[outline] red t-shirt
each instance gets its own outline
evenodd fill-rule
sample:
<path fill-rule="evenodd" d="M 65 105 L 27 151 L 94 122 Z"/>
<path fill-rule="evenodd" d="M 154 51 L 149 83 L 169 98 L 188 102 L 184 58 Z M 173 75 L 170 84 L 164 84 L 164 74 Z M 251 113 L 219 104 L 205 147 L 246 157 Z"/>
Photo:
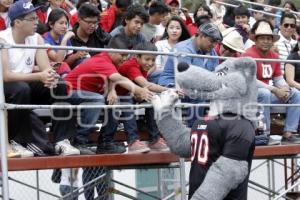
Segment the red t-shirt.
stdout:
<path fill-rule="evenodd" d="M 109 55 L 105 52 L 98 54 L 85 61 L 72 70 L 64 79 L 69 83 L 70 89 L 75 90 L 83 90 L 102 94 L 107 83 L 107 78 L 113 74 L 118 72 Z"/>
<path fill-rule="evenodd" d="M 142 70 L 136 59 L 137 58 L 130 58 L 130 59 L 121 64 L 121 65 L 118 70 L 120 74 L 126 77 L 130 80 L 134 82 L 134 81 L 137 77 L 141 76 L 147 79 L 147 72 Z M 119 95 L 124 95 L 128 94 L 128 90 L 127 90 L 124 88 L 120 87 L 116 87 L 116 90 Z"/>
<path fill-rule="evenodd" d="M 277 77 L 282 75 L 282 73 L 280 67 L 280 63 L 276 62 L 262 62 L 256 61 L 257 65 L 257 79 L 262 81 L 267 84 L 269 84 L 272 79 L 272 78 Z M 273 51 L 269 51 L 267 55 L 265 56 L 264 56 L 257 50 L 256 45 L 253 45 L 251 48 L 247 49 L 245 53 L 241 56 L 243 57 L 262 58 L 275 59 L 279 59 L 279 58 L 278 54 L 274 53 Z"/>

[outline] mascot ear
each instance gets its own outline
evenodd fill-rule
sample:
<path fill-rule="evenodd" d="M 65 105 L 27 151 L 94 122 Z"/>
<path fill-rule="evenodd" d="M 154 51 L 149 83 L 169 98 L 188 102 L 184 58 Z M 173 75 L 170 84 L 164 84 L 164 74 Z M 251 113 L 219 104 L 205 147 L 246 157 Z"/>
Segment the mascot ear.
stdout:
<path fill-rule="evenodd" d="M 180 62 L 180 64 L 179 62 L 177 68 L 179 72 L 181 72 L 186 71 L 189 67 L 189 65 L 188 64 L 184 62 Z"/>

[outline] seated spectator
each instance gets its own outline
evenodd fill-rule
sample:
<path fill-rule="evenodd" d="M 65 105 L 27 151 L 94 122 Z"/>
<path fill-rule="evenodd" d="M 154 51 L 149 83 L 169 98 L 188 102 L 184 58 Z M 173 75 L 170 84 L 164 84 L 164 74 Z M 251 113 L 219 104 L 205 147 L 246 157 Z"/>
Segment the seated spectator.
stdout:
<path fill-rule="evenodd" d="M 128 7 L 132 4 L 132 0 L 116 0 L 114 5 L 111 6 L 101 14 L 101 19 L 99 24 L 104 31 L 108 33 L 110 32 L 117 27 L 121 25 L 122 21 L 122 19 Z"/>
<path fill-rule="evenodd" d="M 139 138 L 136 120 L 133 109 L 122 110 L 122 116 L 119 118 L 123 119 L 124 128 L 128 135 L 128 146 L 129 152 L 147 153 L 150 149 L 158 151 L 164 151 L 169 150 L 164 140 L 162 139 L 154 118 L 154 112 L 152 108 L 146 108 L 145 111 L 146 124 L 148 132 L 150 136 L 150 141 L 149 146 L 139 140 Z M 124 62 L 119 68 L 118 70 L 120 74 L 126 77 L 142 88 L 147 88 L 151 91 L 157 93 L 167 90 L 167 88 L 152 83 L 147 80 L 147 74 L 150 69 L 154 67 L 155 63 L 155 55 L 145 54 L 137 54 L 137 55 Z M 109 113 L 108 123 L 103 134 L 104 134 L 105 142 L 112 142 L 114 133 L 117 131 L 118 121 L 116 118 L 117 114 L 112 110 L 110 110 Z M 117 87 L 116 89 L 118 94 L 124 96 L 120 100 L 122 104 L 132 104 L 133 102 L 132 97 L 129 95 L 127 90 L 123 90 Z M 149 42 L 140 43 L 134 48 L 135 50 L 152 51 L 157 51 L 155 45 Z M 116 110 L 118 112 L 120 110 Z"/>
<path fill-rule="evenodd" d="M 255 6 L 251 7 L 255 10 L 256 10 L 258 11 L 254 11 L 253 10 L 252 15 L 249 20 L 250 29 L 251 27 L 252 29 L 252 27 L 256 21 L 262 19 L 264 16 L 264 14 L 260 12 L 256 12 L 259 11 L 264 11 L 264 8 L 261 6 Z"/>
<path fill-rule="evenodd" d="M 8 0 L 6 1 L 0 1 L 0 31 L 3 30 L 4 30 L 9 27 L 10 27 L 10 20 L 8 16 L 8 10 L 11 5 L 13 2 L 12 0 Z"/>
<path fill-rule="evenodd" d="M 181 17 L 185 24 L 187 25 L 192 23 L 193 21 L 191 17 L 189 16 L 189 12 L 187 8 L 180 8 L 180 5 L 178 0 L 166 0 L 165 3 L 169 8 L 171 10 L 171 14 L 172 16 L 176 16 Z"/>
<path fill-rule="evenodd" d="M 203 20 L 205 20 L 204 24 L 205 23 L 209 22 L 212 17 L 212 14 L 210 8 L 205 4 L 200 4 L 199 6 L 195 11 L 193 15 L 194 21 L 194 23 L 188 24 L 187 27 L 191 35 L 194 36 L 197 32 L 200 25 L 203 24 Z"/>
<path fill-rule="evenodd" d="M 78 11 L 78 22 L 74 26 L 72 31 L 74 32 L 75 36 L 70 39 L 72 46 L 84 47 L 101 48 L 108 44 L 111 37 L 108 33 L 104 32 L 98 25 L 99 21 L 99 11 L 93 4 L 82 4 Z M 74 49 L 73 54 L 75 54 L 77 58 L 73 65 L 70 66 L 72 69 L 79 64 L 84 60 L 99 53 L 100 52 L 90 51 L 89 52 L 83 51 L 75 51 Z"/>
<path fill-rule="evenodd" d="M 226 6 L 226 11 L 224 16 L 223 18 L 223 22 L 222 22 L 225 27 L 225 28 L 234 27 L 235 23 L 235 17 L 234 13 L 235 7 L 232 7 L 228 6 L 227 8 Z M 237 2 L 233 1 L 229 2 L 234 5 L 240 6 L 238 5 L 241 5 Z"/>
<path fill-rule="evenodd" d="M 217 26 L 212 23 L 208 23 L 200 26 L 197 34 L 193 37 L 184 41 L 177 43 L 173 49 L 173 51 L 178 51 L 191 54 L 195 54 L 215 56 L 217 55 L 213 48 L 214 48 L 217 43 L 222 41 L 222 36 Z M 174 60 L 173 56 L 168 56 L 168 58 L 163 71 L 160 76 L 158 83 L 163 86 L 173 88 L 175 87 L 174 70 Z M 216 67 L 219 63 L 218 59 L 210 59 L 194 57 L 184 56 L 180 56 L 182 57 L 178 57 L 178 62 L 183 62 L 205 68 L 210 71 L 214 71 Z M 188 121 L 188 126 L 191 127 L 195 120 L 200 117 L 204 115 L 204 110 L 201 106 L 201 108 L 191 108 L 187 109 L 187 113 L 190 118 Z M 204 101 L 197 99 L 191 99 L 187 97 L 182 102 L 195 103 L 199 103 Z"/>
<path fill-rule="evenodd" d="M 213 21 L 217 22 L 218 21 L 222 22 L 223 20 L 223 18 L 226 12 L 226 7 L 223 5 L 214 1 L 215 0 L 212 0 L 210 6 L 209 6 L 211 11 L 213 15 Z M 219 1 L 222 2 L 222 1 L 223 0 Z"/>
<path fill-rule="evenodd" d="M 285 63 L 285 69 L 284 67 L 286 80 L 290 87 L 296 88 L 296 89 L 300 90 L 300 63 Z M 300 38 L 299 36 L 298 39 L 296 46 L 292 50 L 290 54 L 287 58 L 287 60 L 295 60 L 299 61 L 300 59 L 300 52 L 299 48 Z"/>
<path fill-rule="evenodd" d="M 78 21 L 78 10 L 82 4 L 87 3 L 89 3 L 93 5 L 98 8 L 98 9 L 101 14 L 102 10 L 102 6 L 100 1 L 98 2 L 99 1 L 87 0 L 79 0 L 76 5 L 76 9 L 74 9 L 74 10 L 71 14 L 70 20 L 70 24 L 73 28 L 74 26 Z M 100 15 L 99 18 L 100 20 Z"/>
<path fill-rule="evenodd" d="M 236 29 L 240 34 L 243 38 L 243 41 L 245 44 L 249 37 L 250 27 L 249 22 L 250 14 L 247 8 L 243 6 L 240 6 L 234 9 L 235 19 L 235 26 L 234 26 Z"/>
<path fill-rule="evenodd" d="M 284 79 L 282 73 L 280 69 L 280 63 L 276 62 L 263 62 L 257 61 L 257 68 L 258 90 L 258 103 L 269 104 L 273 103 L 298 104 L 300 103 L 300 92 L 294 88 L 290 88 Z M 252 30 L 255 34 L 255 45 L 248 49 L 243 55 L 243 56 L 247 57 L 258 58 L 279 59 L 278 55 L 271 50 L 273 43 L 279 39 L 279 36 L 273 32 L 273 27 L 269 21 L 265 20 L 259 20 L 253 26 Z M 300 114 L 300 107 L 288 107 L 286 110 L 286 117 L 283 135 L 281 143 L 283 144 L 300 143 L 300 139 L 293 134 L 297 133 Z M 264 117 L 266 125 L 266 134 L 270 134 L 270 107 L 264 107 Z"/>
<path fill-rule="evenodd" d="M 66 13 L 63 9 L 58 8 L 51 11 L 49 15 L 48 21 L 48 25 L 50 30 L 43 35 L 44 39 L 46 45 L 61 46 L 72 46 L 70 40 L 70 38 L 74 36 L 74 33 L 71 31 L 67 31 L 67 30 L 69 23 L 68 17 Z M 59 75 L 64 76 L 68 73 L 69 73 L 70 69 L 69 65 L 71 65 L 75 62 L 76 58 L 76 54 L 75 53 L 74 55 L 72 50 L 63 50 L 53 49 L 49 48 L 47 52 L 48 56 L 52 62 L 53 63 L 60 63 L 60 65 L 57 70 L 56 70 Z"/>
<path fill-rule="evenodd" d="M 193 54 L 208 55 L 215 56 L 217 55 L 213 48 L 214 48 L 217 43 L 218 42 L 222 41 L 222 37 L 221 33 L 217 27 L 217 26 L 212 23 L 208 23 L 200 26 L 196 35 L 196 36 L 178 43 L 174 47 L 173 51 L 175 50 L 179 52 L 183 52 Z M 170 87 L 175 87 L 174 76 L 173 56 L 169 56 L 165 65 L 164 70 L 161 75 L 159 80 L 159 84 L 163 86 Z M 218 64 L 218 59 L 208 59 L 185 56 L 183 57 L 179 57 L 178 60 L 179 62 L 183 62 L 205 68 L 210 71 L 214 71 L 215 68 Z"/>
<path fill-rule="evenodd" d="M 172 51 L 171 50 L 177 43 L 190 38 L 190 35 L 185 25 L 181 19 L 182 18 L 176 17 L 178 16 L 173 16 L 168 22 L 166 26 L 166 30 L 161 40 L 155 43 L 156 46 L 159 52 L 165 52 L 167 53 Z M 156 69 L 161 71 L 164 67 L 168 57 L 167 55 L 158 55 L 156 58 Z"/>
<path fill-rule="evenodd" d="M 162 21 L 159 25 L 156 25 L 156 30 L 155 37 L 157 38 L 158 42 L 162 37 L 165 31 L 167 22 L 169 21 L 171 17 L 172 17 L 171 12 L 168 12 L 164 17 Z"/>
<path fill-rule="evenodd" d="M 141 32 L 143 25 L 148 22 L 149 18 L 148 14 L 142 6 L 138 4 L 134 4 L 134 5 L 129 6 L 126 12 L 125 11 L 124 19 L 122 23 L 122 26 L 119 26 L 113 30 L 110 34 L 112 37 L 117 35 L 121 35 L 129 41 L 132 47 L 137 44 L 146 41 L 145 37 Z"/>
<path fill-rule="evenodd" d="M 142 27 L 142 32 L 146 38 L 147 41 L 150 41 L 154 43 L 158 40 L 157 39 L 155 36 L 156 31 L 157 27 L 156 26 L 160 24 L 163 20 L 166 14 L 168 14 L 169 10 L 169 8 L 163 3 L 159 1 L 155 1 L 150 5 L 149 12 L 150 17 L 149 18 L 149 22 L 144 24 L 143 29 Z"/>
<path fill-rule="evenodd" d="M 41 104 L 64 103 L 67 94 L 66 87 L 62 80 L 58 80 L 58 76 L 50 65 L 46 50 L 42 49 L 20 49 L 12 48 L 2 50 L 2 59 L 4 86 L 5 99 L 7 103 L 18 104 Z M 73 138 L 75 130 L 75 123 L 74 118 L 70 118 L 68 110 L 62 109 L 53 109 L 53 121 L 52 119 L 55 146 L 49 143 L 43 123 L 31 110 L 27 109 L 21 110 L 16 109 L 8 111 L 8 136 L 14 151 L 18 152 L 23 156 L 43 155 L 47 154 L 76 155 L 80 153 L 79 150 L 70 145 L 69 139 Z M 34 8 L 30 1 L 20 0 L 10 6 L 8 13 L 12 27 L 0 32 L 0 40 L 5 43 L 12 44 L 37 45 L 44 45 L 43 39 L 39 34 L 35 33 L 38 21 L 38 18 L 35 12 L 37 8 Z M 34 64 L 38 66 L 40 72 L 32 73 Z"/>
<path fill-rule="evenodd" d="M 285 60 L 290 53 L 292 49 L 293 49 L 297 42 L 297 41 L 292 38 L 296 31 L 296 19 L 295 15 L 290 13 L 287 13 L 283 15 L 280 22 L 280 26 L 279 28 L 280 30 L 278 34 L 280 37 L 280 38 L 274 45 L 276 50 L 279 55 L 280 59 Z M 284 71 L 284 63 L 281 63 L 281 70 Z"/>
<path fill-rule="evenodd" d="M 42 6 L 41 9 L 37 10 L 37 15 L 39 19 L 39 24 L 37 32 L 41 34 L 45 33 L 47 31 L 48 27 L 47 28 L 48 17 L 52 10 L 60 8 L 65 10 L 69 18 L 70 16 L 70 14 L 66 2 L 65 4 L 65 0 L 50 0 L 45 4 L 47 5 Z"/>
<path fill-rule="evenodd" d="M 119 83 L 123 87 L 146 100 L 150 100 L 153 94 L 147 89 L 137 86 L 125 77 L 119 74 L 116 68 L 118 66 L 127 58 L 128 54 L 114 53 L 110 53 L 102 52 L 86 60 L 71 71 L 64 79 L 70 84 L 71 103 L 76 105 L 88 103 L 100 105 L 105 103 L 105 95 L 107 95 L 107 101 L 109 104 L 113 104 L 117 97 L 114 91 L 110 91 L 107 93 L 108 89 L 107 85 L 109 80 L 112 84 Z M 88 136 L 95 125 L 101 112 L 101 109 L 82 109 L 81 117 L 77 131 L 75 142 L 75 146 L 88 144 Z M 123 40 L 123 38 L 117 35 L 111 39 L 108 45 L 108 48 L 121 49 L 127 49 L 129 44 L 128 41 Z M 105 144 L 101 143 L 98 144 L 108 148 L 113 149 L 110 153 L 121 153 L 125 151 L 124 147 L 119 146 L 113 142 Z"/>
<path fill-rule="evenodd" d="M 279 10 L 275 13 L 281 17 L 276 17 L 275 20 L 275 28 L 278 29 L 280 28 L 281 22 L 280 24 L 281 20 L 281 19 L 284 14 L 289 13 L 291 14 L 290 11 L 294 11 L 297 12 L 297 8 L 293 2 L 289 0 L 285 0 L 283 5 L 281 6 L 285 9 L 283 10 L 285 11 Z"/>
<path fill-rule="evenodd" d="M 229 28 L 222 32 L 223 39 L 222 42 L 216 45 L 215 49 L 216 53 L 220 56 L 227 57 L 238 57 L 243 53 L 245 52 L 244 49 L 243 39 L 241 35 L 234 29 L 236 28 Z M 221 59 L 219 62 L 223 62 Z"/>

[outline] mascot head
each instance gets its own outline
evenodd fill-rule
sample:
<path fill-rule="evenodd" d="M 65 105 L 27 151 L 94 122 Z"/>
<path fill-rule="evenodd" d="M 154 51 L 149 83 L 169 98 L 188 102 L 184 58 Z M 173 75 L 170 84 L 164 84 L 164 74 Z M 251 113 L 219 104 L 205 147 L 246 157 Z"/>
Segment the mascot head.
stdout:
<path fill-rule="evenodd" d="M 178 71 L 178 75 L 176 75 L 176 80 L 182 90 L 191 98 L 206 100 L 210 100 L 210 107 L 209 116 L 216 116 L 225 113 L 232 113 L 240 115 L 252 121 L 256 120 L 257 108 L 257 96 L 256 73 L 256 62 L 250 58 L 232 58 L 227 60 L 217 66 L 214 72 L 210 72 L 199 66 L 188 65 L 187 63 L 179 63 L 177 67 Z"/>

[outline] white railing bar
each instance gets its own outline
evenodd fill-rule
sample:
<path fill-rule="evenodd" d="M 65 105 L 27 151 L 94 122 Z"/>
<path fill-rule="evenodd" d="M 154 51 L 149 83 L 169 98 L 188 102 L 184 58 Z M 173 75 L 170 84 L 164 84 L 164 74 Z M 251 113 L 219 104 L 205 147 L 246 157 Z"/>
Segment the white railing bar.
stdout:
<path fill-rule="evenodd" d="M 265 4 L 254 2 L 252 2 L 244 0 L 234 0 L 236 1 L 248 4 L 256 5 L 260 6 L 267 7 L 283 11 L 285 11 L 285 9 L 281 7 L 278 7 Z M 300 15 L 300 13 L 298 12 L 297 12 L 290 10 L 291 13 L 298 15 Z"/>
<path fill-rule="evenodd" d="M 79 105 L 63 104 L 43 105 L 30 105 L 26 104 L 26 105 L 13 104 L 9 104 L 5 103 L 2 107 L 0 103 L 0 110 L 3 109 L 11 110 L 14 109 L 85 109 L 83 108 L 90 109 L 94 108 L 103 109 L 111 109 L 115 108 L 119 109 L 136 108 L 136 109 L 143 108 L 151 108 L 154 106 L 150 103 L 130 105 L 132 104 L 124 105 L 85 105 Z M 210 105 L 211 104 L 203 103 L 194 104 L 190 103 L 178 103 L 173 106 L 180 108 L 197 107 L 209 107 Z M 254 104 L 250 106 L 267 107 L 300 107 L 300 104 Z"/>
<path fill-rule="evenodd" d="M 151 51 L 133 50 L 117 49 L 97 48 L 78 47 L 64 46 L 54 46 L 34 45 L 8 45 L 1 43 L 0 44 L 0 49 L 3 48 L 17 48 L 38 49 L 46 49 L 50 48 L 53 49 L 74 50 L 91 51 L 104 52 L 123 53 L 134 54 L 138 53 L 143 54 L 167 55 L 169 55 L 177 57 L 186 57 L 184 56 L 200 58 L 216 59 L 220 59 L 225 60 L 231 57 L 215 56 L 205 55 L 193 54 L 182 52 L 171 52 L 167 53 L 165 52 Z M 256 61 L 267 62 L 276 62 L 287 63 L 285 62 L 292 63 L 300 63 L 300 60 L 292 60 L 274 59 L 256 58 L 252 58 Z"/>
<path fill-rule="evenodd" d="M 255 12 L 261 13 L 265 15 L 273 16 L 274 17 L 281 17 L 281 15 L 276 14 L 260 10 L 258 10 L 251 8 L 246 8 L 249 10 Z M 215 2 L 226 6 L 237 8 L 235 7 L 240 7 L 237 5 L 231 4 L 223 2 L 217 1 Z M 295 21 L 300 22 L 300 20 L 297 20 Z"/>

